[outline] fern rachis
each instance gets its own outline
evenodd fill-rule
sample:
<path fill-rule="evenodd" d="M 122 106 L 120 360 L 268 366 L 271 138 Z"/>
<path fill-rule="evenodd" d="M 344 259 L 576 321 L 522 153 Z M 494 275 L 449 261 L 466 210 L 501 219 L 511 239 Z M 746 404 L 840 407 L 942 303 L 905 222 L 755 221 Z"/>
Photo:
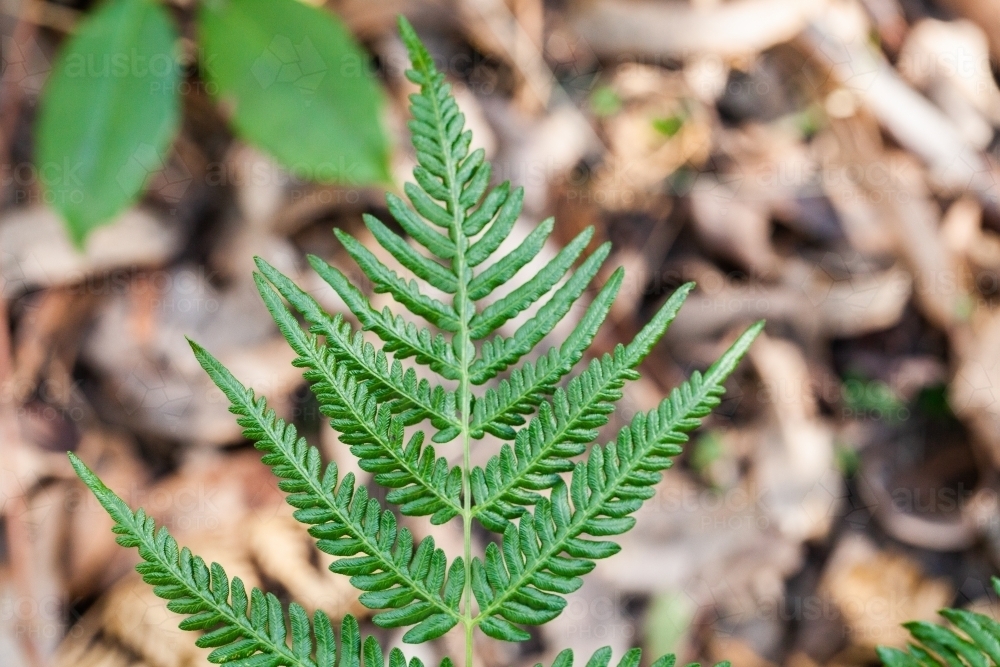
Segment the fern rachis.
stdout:
<path fill-rule="evenodd" d="M 555 223 L 545 220 L 513 252 L 495 255 L 520 214 L 523 191 L 506 183 L 490 188 L 491 168 L 482 151 L 469 151 L 471 135 L 445 81 L 407 21 L 399 24 L 414 67 L 406 74 L 421 90 L 412 96 L 410 129 L 418 164 L 404 190 L 409 202 L 387 194 L 388 208 L 408 240 L 371 215 L 363 220 L 374 238 L 408 273 L 449 297 L 445 302 L 427 294 L 415 280 L 398 274 L 351 236 L 337 229 L 337 237 L 378 291 L 388 295 L 427 325 L 411 323 L 387 309 L 380 311 L 337 269 L 316 256 L 308 261 L 341 297 L 359 323 L 383 342 L 380 350 L 341 317 L 328 315 L 308 294 L 263 260 L 257 260 L 256 286 L 331 424 L 376 483 L 389 488 L 387 509 L 333 463 L 323 465 L 320 454 L 207 351 L 192 342 L 196 358 L 230 402 L 246 437 L 253 441 L 320 549 L 337 557 L 330 569 L 349 577 L 377 626 L 406 628 L 404 642 L 424 643 L 461 625 L 470 667 L 476 630 L 508 642 L 528 639 L 525 628 L 557 617 L 596 559 L 616 554 L 619 546 L 608 538 L 633 528 L 633 517 L 693 429 L 719 401 L 725 381 L 762 327 L 754 324 L 704 375 L 696 373 L 652 411 L 639 415 L 608 445 L 593 445 L 626 384 L 677 314 L 692 285 L 680 287 L 629 345 L 621 345 L 560 386 L 586 352 L 622 285 L 622 269 L 615 270 L 565 341 L 530 361 L 522 362 L 563 319 L 597 275 L 610 250 L 607 243 L 583 258 L 593 232 L 585 229 L 540 270 L 494 300 L 493 291 L 518 277 L 542 248 Z M 283 665 L 317 667 L 385 664 L 376 640 L 361 641 L 356 620 L 343 620 L 339 658 L 331 622 L 320 611 L 310 620 L 298 605 L 283 609 L 275 597 L 253 590 L 179 547 L 141 510 L 133 512 L 74 456 L 73 464 L 115 521 L 120 544 L 139 548 L 141 573 L 173 611 L 190 616 L 181 627 L 204 632 L 198 644 L 215 648 L 212 661 L 244 667 Z M 438 522 L 462 521 L 464 553 L 451 559 L 428 537 L 416 543 L 408 528 L 398 526 L 397 513 Z M 489 433 L 509 441 L 482 469 L 471 465 L 471 447 Z M 497 537 L 478 554 L 472 533 L 475 520 Z M 497 334 L 498 329 L 538 306 L 508 337 Z M 461 452 L 461 465 L 451 466 L 434 446 Z M 611 653 L 602 649 L 586 665 L 606 667 Z M 440 381 L 419 380 L 413 364 L 426 366 Z M 630 650 L 618 666 L 637 667 L 641 654 Z M 563 651 L 553 665 L 571 667 L 572 653 Z M 396 649 L 387 656 L 392 667 L 407 664 Z M 495 386 L 478 395 L 474 389 L 502 375 Z M 655 667 L 672 666 L 672 656 L 657 660 Z M 295 312 L 310 325 L 303 331 Z"/>

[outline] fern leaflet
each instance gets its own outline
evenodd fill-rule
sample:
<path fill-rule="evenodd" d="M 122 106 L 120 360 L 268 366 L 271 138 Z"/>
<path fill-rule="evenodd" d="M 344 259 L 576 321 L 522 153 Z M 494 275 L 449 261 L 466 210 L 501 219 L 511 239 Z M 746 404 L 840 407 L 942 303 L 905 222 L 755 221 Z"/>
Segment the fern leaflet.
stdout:
<path fill-rule="evenodd" d="M 914 640 L 905 650 L 889 647 L 877 647 L 878 656 L 886 667 L 986 667 L 1000 665 L 1000 623 L 987 615 L 958 609 L 944 609 L 939 613 L 954 625 L 954 630 L 923 621 L 916 621 L 904 624 Z M 992 585 L 995 592 L 1000 595 L 1000 579 L 992 577 Z"/>
<path fill-rule="evenodd" d="M 439 636 L 455 625 L 459 618 L 457 594 L 463 590 L 465 576 L 462 560 L 457 558 L 448 569 L 445 555 L 428 536 L 414 550 L 413 537 L 406 528 L 398 530 L 395 515 L 381 509 L 377 500 L 369 498 L 365 487 L 355 488 L 353 475 L 349 474 L 339 481 L 337 466 L 332 461 L 322 473 L 319 451 L 297 436 L 295 427 L 278 418 L 262 398 L 258 398 L 235 379 L 224 366 L 197 344 L 191 343 L 195 354 L 202 366 L 229 399 L 247 438 L 265 453 L 263 460 L 279 479 L 279 488 L 289 494 L 286 501 L 296 509 L 295 518 L 311 527 L 309 531 L 322 551 L 340 557 L 330 565 L 332 571 L 350 576 L 352 585 L 362 591 L 360 602 L 371 609 L 390 609 L 374 616 L 373 621 L 383 627 L 398 627 L 417 624 L 407 632 L 406 639 L 415 643 Z"/>
<path fill-rule="evenodd" d="M 299 604 L 291 603 L 286 613 L 276 597 L 254 588 L 248 593 L 239 577 L 230 578 L 218 563 L 208 564 L 185 548 L 181 549 L 165 528 L 156 529 L 153 519 L 142 510 L 134 512 L 73 454 L 68 453 L 73 467 L 115 522 L 113 529 L 121 546 L 137 548 L 143 561 L 135 567 L 145 582 L 153 586 L 156 596 L 168 600 L 167 609 L 187 617 L 179 624 L 182 630 L 205 632 L 195 642 L 200 648 L 214 648 L 208 658 L 209 662 L 237 667 L 360 667 L 363 654 L 365 667 L 386 667 L 382 649 L 373 637 L 365 638 L 363 645 L 357 621 L 349 614 L 342 620 L 339 652 L 330 618 L 322 611 L 316 611 L 311 622 L 305 610 Z M 397 648 L 389 654 L 389 667 L 407 667 L 407 661 Z M 286 625 L 291 629 L 291 647 L 287 641 Z M 408 667 L 424 667 L 415 658 Z M 447 659 L 440 667 L 451 666 Z"/>

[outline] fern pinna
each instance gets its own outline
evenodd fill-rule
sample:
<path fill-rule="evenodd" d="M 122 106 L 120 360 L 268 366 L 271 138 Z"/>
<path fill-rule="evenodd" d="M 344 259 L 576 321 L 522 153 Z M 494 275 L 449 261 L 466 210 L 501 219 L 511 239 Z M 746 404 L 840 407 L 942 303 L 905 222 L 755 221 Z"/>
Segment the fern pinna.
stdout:
<path fill-rule="evenodd" d="M 409 202 L 387 194 L 388 209 L 413 244 L 370 215 L 364 221 L 378 243 L 404 267 L 450 300 L 427 295 L 415 280 L 405 280 L 350 235 L 336 229 L 337 236 L 374 286 L 430 325 L 422 328 L 385 309 L 379 312 L 341 272 L 317 257 L 308 258 L 313 268 L 339 294 L 359 323 L 384 343 L 378 350 L 339 315 L 328 315 L 311 296 L 259 258 L 256 285 L 332 426 L 377 483 L 390 489 L 386 499 L 403 516 L 428 516 L 435 525 L 460 517 L 464 531 L 464 553 L 450 560 L 429 536 L 417 542 L 398 517 L 321 455 L 204 349 L 192 342 L 196 357 L 228 399 L 247 438 L 254 441 L 321 551 L 337 556 L 330 569 L 349 577 L 378 627 L 405 628 L 404 642 L 425 643 L 460 625 L 465 637 L 466 665 L 471 667 L 474 632 L 509 641 L 528 640 L 528 627 L 556 618 L 597 560 L 615 554 L 620 547 L 608 538 L 633 528 L 633 514 L 648 497 L 687 436 L 720 400 L 724 382 L 763 326 L 756 323 L 704 374 L 697 372 L 653 410 L 636 416 L 611 443 L 593 444 L 626 383 L 676 315 L 692 285 L 680 287 L 631 343 L 595 360 L 565 384 L 564 379 L 585 354 L 622 285 L 623 269 L 614 272 L 562 344 L 512 369 L 552 331 L 593 280 L 610 250 L 605 243 L 576 266 L 594 231 L 583 231 L 539 271 L 500 298 L 489 298 L 538 255 L 554 225 L 543 221 L 515 250 L 496 257 L 520 213 L 523 193 L 505 183 L 490 190 L 491 170 L 482 150 L 469 151 L 471 136 L 441 74 L 406 20 L 399 25 L 414 67 L 406 74 L 421 90 L 411 96 L 411 134 L 419 163 L 404 190 Z M 133 512 L 74 457 L 74 467 L 114 518 L 120 544 L 139 548 L 141 573 L 173 611 L 189 616 L 181 627 L 202 632 L 197 644 L 214 648 L 210 661 L 248 667 L 280 665 L 311 666 L 384 665 L 382 651 L 371 637 L 362 646 L 355 619 L 344 619 L 338 659 L 331 621 L 320 611 L 311 619 L 294 603 L 285 611 L 274 596 L 252 590 L 178 545 L 141 510 Z M 483 468 L 471 466 L 470 446 L 490 435 L 507 441 Z M 474 553 L 473 522 L 496 535 L 481 554 Z M 502 326 L 538 303 L 532 315 L 507 337 L 497 332 Z M 419 380 L 412 363 L 426 366 L 440 381 Z M 611 651 L 599 651 L 587 667 L 608 666 Z M 639 665 L 638 650 L 623 656 L 619 666 Z M 563 652 L 553 665 L 570 667 L 573 653 Z M 476 396 L 472 388 L 493 380 L 495 386 Z M 393 650 L 388 664 L 404 666 L 402 654 Z M 461 465 L 447 461 L 461 447 Z M 670 655 L 654 663 L 659 667 L 674 664 Z"/>
<path fill-rule="evenodd" d="M 903 625 L 910 631 L 913 642 L 904 650 L 891 647 L 877 647 L 878 656 L 886 667 L 987 667 L 1000 666 L 1000 623 L 990 616 L 961 609 L 943 609 L 939 613 L 953 625 L 955 629 L 946 628 L 924 621 L 914 621 Z M 992 588 L 1000 596 L 1000 579 L 992 577 Z"/>

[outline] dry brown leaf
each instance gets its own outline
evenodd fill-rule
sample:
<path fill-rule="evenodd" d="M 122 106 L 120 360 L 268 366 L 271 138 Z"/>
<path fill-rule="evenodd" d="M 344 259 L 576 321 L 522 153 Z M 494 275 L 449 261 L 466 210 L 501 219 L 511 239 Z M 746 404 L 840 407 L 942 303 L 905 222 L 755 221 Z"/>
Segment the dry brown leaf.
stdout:
<path fill-rule="evenodd" d="M 934 19 L 923 19 L 914 25 L 908 34 L 898 57 L 897 68 L 911 84 L 926 92 L 952 120 L 969 143 L 979 149 L 984 149 L 992 137 L 993 129 L 990 124 L 1000 120 L 1000 91 L 992 76 L 987 38 L 981 27 L 967 20 L 945 21 Z"/>
<path fill-rule="evenodd" d="M 969 340 L 957 348 L 957 368 L 949 386 L 949 404 L 955 412 L 971 430 L 977 442 L 983 449 L 995 467 L 1000 467 L 1000 311 L 984 309 L 978 311 L 973 319 Z"/>
<path fill-rule="evenodd" d="M 754 275 L 765 279 L 774 277 L 781 267 L 781 259 L 775 252 L 771 243 L 771 225 L 768 208 L 761 202 L 749 202 L 739 199 L 731 187 L 710 176 L 701 176 L 691 194 L 692 217 L 699 236 L 708 251 L 734 262 Z"/>
<path fill-rule="evenodd" d="M 841 539 L 826 565 L 818 591 L 836 604 L 850 631 L 850 641 L 873 659 L 876 645 L 904 647 L 908 638 L 908 631 L 900 625 L 911 620 L 938 621 L 937 610 L 945 606 L 951 601 L 953 593 L 947 580 L 926 578 L 916 563 L 904 555 L 879 550 L 866 537 L 849 535 Z"/>
<path fill-rule="evenodd" d="M 970 192 L 984 198 L 994 197 L 995 183 L 988 166 L 980 154 L 963 138 L 949 118 L 929 101 L 910 87 L 883 58 L 868 46 L 869 24 L 862 8 L 853 0 L 838 0 L 830 3 L 825 12 L 810 24 L 810 28 L 804 33 L 803 42 L 810 51 L 813 59 L 828 69 L 834 81 L 853 93 L 900 143 L 922 159 L 929 169 L 933 180 L 946 190 Z"/>
<path fill-rule="evenodd" d="M 235 285 L 233 292 L 218 293 L 201 271 L 190 267 L 179 267 L 160 275 L 150 284 L 107 299 L 97 313 L 95 325 L 85 340 L 81 356 L 105 383 L 105 395 L 114 402 L 105 408 L 135 431 L 157 437 L 202 444 L 221 444 L 239 441 L 242 432 L 228 411 L 229 403 L 196 362 L 184 337 L 196 339 L 218 357 L 241 382 L 268 397 L 270 406 L 287 416 L 291 392 L 301 383 L 301 371 L 291 366 L 294 353 L 283 339 L 275 336 L 275 325 L 251 286 L 246 291 Z M 135 318 L 145 314 L 148 308 L 155 323 L 148 341 L 121 334 L 134 328 Z"/>
<path fill-rule="evenodd" d="M 598 0 L 582 4 L 573 19 L 573 26 L 598 54 L 612 56 L 628 53 L 637 55 L 680 57 L 701 53 L 711 53 L 725 58 L 754 54 L 795 37 L 823 8 L 825 0 L 738 0 L 733 2 L 692 5 L 685 3 L 661 3 L 615 0 Z"/>
<path fill-rule="evenodd" d="M 4 298 L 13 298 L 36 288 L 72 285 L 113 270 L 162 266 L 181 249 L 181 229 L 142 209 L 131 209 L 122 214 L 114 223 L 96 228 L 89 236 L 83 254 L 70 242 L 63 220 L 53 211 L 45 207 L 31 207 L 7 212 L 0 219 L 0 273 L 4 280 Z"/>
<path fill-rule="evenodd" d="M 778 530 L 792 539 L 799 541 L 823 538 L 829 531 L 839 504 L 844 495 L 842 478 L 834 465 L 833 430 L 820 418 L 808 367 L 802 351 L 792 342 L 771 337 L 762 333 L 748 355 L 767 390 L 773 425 L 765 437 L 757 454 L 754 472 L 755 483 L 763 490 L 771 516 Z"/>
<path fill-rule="evenodd" d="M 304 526 L 293 519 L 290 512 L 283 507 L 272 517 L 261 516 L 247 525 L 246 541 L 253 561 L 268 580 L 278 583 L 298 602 L 311 612 L 321 608 L 332 618 L 340 618 L 347 614 L 362 618 L 368 613 L 358 600 L 358 591 L 352 587 L 347 577 L 330 572 L 327 568 L 334 558 L 317 552 L 314 539 L 309 536 Z"/>

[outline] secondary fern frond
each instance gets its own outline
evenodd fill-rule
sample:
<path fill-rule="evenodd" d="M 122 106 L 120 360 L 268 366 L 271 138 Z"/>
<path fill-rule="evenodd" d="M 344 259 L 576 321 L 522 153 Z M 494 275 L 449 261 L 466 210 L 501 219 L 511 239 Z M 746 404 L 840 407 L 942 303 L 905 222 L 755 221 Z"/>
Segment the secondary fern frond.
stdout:
<path fill-rule="evenodd" d="M 404 415 L 404 425 L 412 425 L 427 417 L 438 430 L 434 437 L 435 442 L 448 442 L 459 433 L 459 423 L 456 413 L 455 395 L 439 386 L 433 387 L 425 380 L 418 380 L 413 369 L 405 369 L 397 357 L 389 365 L 385 350 L 376 350 L 371 344 L 364 341 L 359 331 L 352 334 L 350 325 L 341 318 L 328 315 L 314 299 L 261 258 L 255 258 L 261 272 L 274 286 L 312 325 L 312 331 L 325 337 L 330 355 L 334 361 L 352 372 L 353 377 L 366 382 L 375 398 L 386 403 L 391 412 Z M 268 288 L 257 280 L 258 289 L 263 296 Z M 283 335 L 290 341 L 291 329 L 282 328 Z"/>
<path fill-rule="evenodd" d="M 423 447 L 423 432 L 415 432 L 405 446 L 403 428 L 407 420 L 393 414 L 391 405 L 379 402 L 377 394 L 369 390 L 368 383 L 349 374 L 344 367 L 331 363 L 330 351 L 319 345 L 315 337 L 304 332 L 260 274 L 255 274 L 258 290 L 284 336 L 298 356 L 294 364 L 308 368 L 306 377 L 319 401 L 323 414 L 330 418 L 332 427 L 340 433 L 340 440 L 351 447 L 352 453 L 359 458 L 361 469 L 374 473 L 376 482 L 392 489 L 387 496 L 387 501 L 398 504 L 403 515 L 419 516 L 432 515 L 432 524 L 444 523 L 460 513 L 461 507 L 457 500 L 461 485 L 461 471 L 457 468 L 450 470 L 445 459 L 436 457 L 434 447 Z"/>
<path fill-rule="evenodd" d="M 612 656 L 612 651 L 610 647 L 603 647 L 594 653 L 584 667 L 610 667 Z M 616 667 L 639 667 L 642 661 L 642 651 L 638 649 L 631 649 L 622 656 Z M 573 667 L 574 661 L 573 651 L 568 649 L 559 653 L 553 662 L 551 667 Z M 676 661 L 676 656 L 671 654 L 661 657 L 652 663 L 651 667 L 675 667 Z M 713 667 L 730 667 L 730 662 L 719 662 Z M 700 667 L 699 663 L 693 663 L 685 667 Z M 542 667 L 540 664 L 535 667 Z"/>
<path fill-rule="evenodd" d="M 532 305 L 551 290 L 576 260 L 589 242 L 593 234 L 593 228 L 588 228 L 571 241 L 555 258 L 533 277 L 506 296 L 485 308 L 482 312 L 475 315 L 470 322 L 470 339 L 475 340 L 485 338 L 509 320 Z M 602 259 L 607 255 L 609 245 L 601 248 Z M 596 267 L 589 269 L 595 274 L 600 265 L 599 261 Z"/>
<path fill-rule="evenodd" d="M 630 515 L 655 493 L 651 487 L 661 480 L 661 471 L 670 467 L 688 433 L 719 403 L 724 381 L 735 367 L 763 326 L 760 322 L 745 332 L 703 376 L 696 372 L 654 410 L 637 416 L 619 434 L 617 440 L 602 447 L 594 445 L 586 462 L 575 465 L 569 487 L 560 479 L 553 484 L 551 498 L 537 497 L 534 515 L 523 516 L 517 525 L 507 524 L 501 547 L 489 544 L 483 562 L 476 558 L 472 564 L 472 586 L 481 610 L 475 621 L 488 636 L 511 641 L 525 641 L 530 635 L 514 624 L 535 625 L 545 623 L 561 613 L 567 602 L 563 596 L 582 586 L 581 576 L 594 568 L 594 560 L 612 556 L 620 549 L 615 542 L 589 539 L 616 535 L 630 530 L 636 521 Z"/>
<path fill-rule="evenodd" d="M 156 529 L 154 521 L 141 509 L 134 512 L 71 452 L 69 457 L 76 472 L 113 519 L 117 542 L 124 547 L 136 547 L 143 561 L 135 567 L 145 582 L 153 586 L 156 595 L 168 601 L 167 607 L 170 611 L 187 616 L 179 625 L 182 630 L 204 632 L 195 642 L 200 648 L 214 648 L 208 657 L 209 662 L 237 667 L 361 667 L 362 655 L 365 667 L 385 667 L 384 652 L 372 636 L 362 641 L 357 620 L 348 614 L 342 621 L 339 651 L 330 619 L 322 610 L 316 611 L 311 622 L 305 610 L 299 604 L 291 603 L 286 613 L 275 595 L 254 588 L 248 592 L 239 577 L 230 578 L 218 563 L 208 564 L 185 548 L 181 548 L 165 528 Z M 389 667 L 407 667 L 408 663 L 400 650 L 394 648 L 389 655 Z M 421 661 L 413 658 L 408 667 L 424 667 Z M 286 626 L 291 628 L 291 643 L 289 647 Z M 440 667 L 451 667 L 447 659 Z"/>
<path fill-rule="evenodd" d="M 364 214 L 363 218 L 366 225 L 378 242 L 405 267 L 409 269 L 419 277 L 438 289 L 449 294 L 454 294 L 458 287 L 458 282 L 455 276 L 446 268 L 440 264 L 424 256 L 408 245 L 404 239 L 387 228 L 380 220 L 368 214 Z"/>
<path fill-rule="evenodd" d="M 612 354 L 593 361 L 585 371 L 570 382 L 566 390 L 557 389 L 551 402 L 542 402 L 537 416 L 517 434 L 514 446 L 504 445 L 499 455 L 492 457 L 484 468 L 475 468 L 472 473 L 473 493 L 475 501 L 474 514 L 486 528 L 503 533 L 509 520 L 525 514 L 525 505 L 533 505 L 541 496 L 536 492 L 552 488 L 560 479 L 559 474 L 573 470 L 572 458 L 583 453 L 587 444 L 597 438 L 598 429 L 606 423 L 626 381 L 639 377 L 635 369 L 676 316 L 693 284 L 686 284 L 676 291 L 655 316 L 640 332 L 628 347 L 618 346 Z"/>
<path fill-rule="evenodd" d="M 271 467 L 289 504 L 296 508 L 295 519 L 310 526 L 309 531 L 323 552 L 340 557 L 330 565 L 331 571 L 350 576 L 352 585 L 363 592 L 359 599 L 368 608 L 383 611 L 372 618 L 381 627 L 401 627 L 417 624 L 404 635 L 408 641 L 420 642 L 439 636 L 459 622 L 458 604 L 465 578 L 461 557 L 455 560 L 449 569 L 445 555 L 428 536 L 414 550 L 413 537 L 406 528 L 398 529 L 395 515 L 381 509 L 377 500 L 369 498 L 364 486 L 355 489 L 353 474 L 349 474 L 339 481 L 337 465 L 331 461 L 322 472 L 319 451 L 298 437 L 295 427 L 278 418 L 262 398 L 257 398 L 208 352 L 196 344 L 191 344 L 198 361 L 228 398 L 246 437 L 265 453 L 262 461 Z"/>
<path fill-rule="evenodd" d="M 947 628 L 923 621 L 917 621 L 904 624 L 911 634 L 914 641 L 904 650 L 888 647 L 877 647 L 878 656 L 886 667 L 987 667 L 1000 665 L 1000 623 L 986 615 L 959 609 L 945 609 L 938 612 L 953 625 L 955 629 Z M 992 577 L 993 590 L 1000 595 L 1000 579 Z"/>
<path fill-rule="evenodd" d="M 548 302 L 539 308 L 538 313 L 519 328 L 511 338 L 504 338 L 499 336 L 483 344 L 480 358 L 475 361 L 470 368 L 470 380 L 472 384 L 479 385 L 494 377 L 533 349 L 562 320 L 573 304 L 582 294 L 597 272 L 610 251 L 610 244 L 604 244 L 588 258 L 574 274 L 555 293 Z M 495 305 L 502 305 L 502 301 Z"/>
<path fill-rule="evenodd" d="M 422 294 L 416 282 L 411 279 L 408 283 L 380 261 L 366 248 L 352 237 L 340 230 L 335 230 L 337 237 L 375 286 L 375 292 L 388 293 L 398 302 L 411 312 L 424 318 L 439 328 L 451 332 L 457 332 L 460 326 L 458 316 L 454 308 L 435 299 Z"/>
<path fill-rule="evenodd" d="M 523 415 L 532 413 L 545 397 L 553 392 L 557 383 L 565 376 L 582 357 L 607 315 L 621 285 L 624 275 L 623 269 L 619 268 L 614 273 L 591 304 L 574 329 L 560 347 L 551 349 L 536 361 L 530 361 L 512 371 L 509 378 L 501 380 L 496 389 L 488 389 L 483 397 L 475 402 L 472 416 L 471 437 L 481 438 L 488 432 L 505 439 L 514 439 L 516 432 L 510 427 L 525 424 Z"/>
<path fill-rule="evenodd" d="M 394 354 L 397 359 L 413 357 L 447 379 L 454 380 L 458 379 L 460 372 L 453 350 L 442 334 L 433 335 L 427 328 L 418 328 L 412 323 L 408 323 L 400 316 L 394 316 L 388 308 L 376 311 L 360 291 L 337 269 L 318 257 L 311 255 L 307 258 L 315 271 L 338 293 L 365 328 L 374 332 L 385 342 L 385 352 Z M 265 275 L 311 324 L 320 325 L 330 318 L 315 301 L 279 272 L 258 258 L 257 265 Z"/>

